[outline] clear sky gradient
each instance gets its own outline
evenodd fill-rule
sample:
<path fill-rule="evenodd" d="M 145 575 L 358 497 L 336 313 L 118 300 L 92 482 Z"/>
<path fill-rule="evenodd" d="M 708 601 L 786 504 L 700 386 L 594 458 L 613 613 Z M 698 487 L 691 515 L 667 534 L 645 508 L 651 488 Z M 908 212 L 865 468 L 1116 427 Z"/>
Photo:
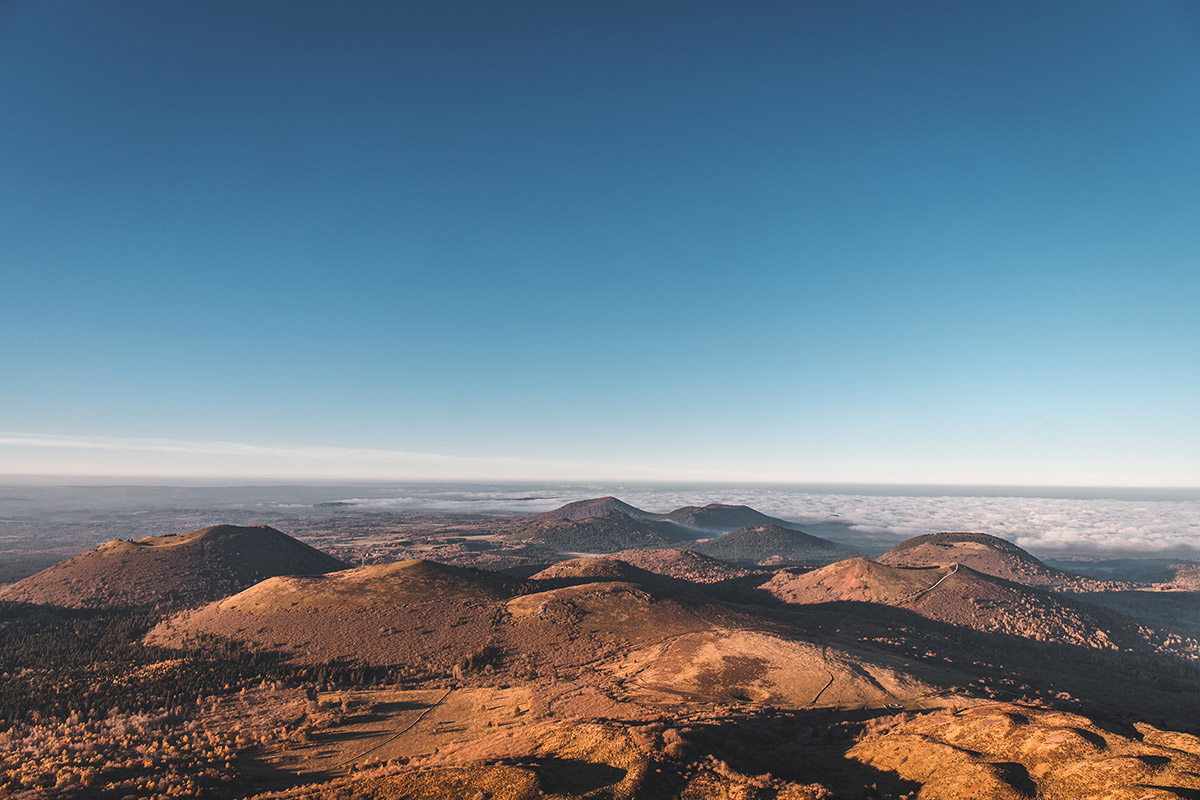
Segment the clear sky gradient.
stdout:
<path fill-rule="evenodd" d="M 1200 6 L 1190 2 L 629 2 L 182 3 L 3 2 L 0 19 L 0 473 L 411 478 L 550 478 L 1150 485 L 1200 486 Z"/>

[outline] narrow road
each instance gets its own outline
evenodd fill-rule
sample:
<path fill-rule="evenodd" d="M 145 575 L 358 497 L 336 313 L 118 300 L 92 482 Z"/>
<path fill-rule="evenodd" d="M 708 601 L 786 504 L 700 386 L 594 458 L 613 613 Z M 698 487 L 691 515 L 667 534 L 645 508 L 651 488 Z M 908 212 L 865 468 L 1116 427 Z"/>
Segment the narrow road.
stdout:
<path fill-rule="evenodd" d="M 954 574 L 958 571 L 959 565 L 956 561 L 949 571 L 930 586 L 911 595 L 901 598 L 898 602 L 908 602 L 916 599 L 931 591 L 935 588 L 947 578 Z"/>
<path fill-rule="evenodd" d="M 402 729 L 365 751 L 355 755 L 337 764 L 336 767 L 341 768 L 353 762 L 359 761 L 374 752 L 395 741 L 414 727 L 431 711 L 445 700 L 453 690 L 448 688 L 441 697 L 425 709 L 409 724 Z"/>
<path fill-rule="evenodd" d="M 829 679 L 821 689 L 808 704 L 810 706 L 816 706 L 819 699 L 824 693 L 833 683 L 835 679 L 834 673 L 827 669 L 826 670 L 829 675 Z"/>

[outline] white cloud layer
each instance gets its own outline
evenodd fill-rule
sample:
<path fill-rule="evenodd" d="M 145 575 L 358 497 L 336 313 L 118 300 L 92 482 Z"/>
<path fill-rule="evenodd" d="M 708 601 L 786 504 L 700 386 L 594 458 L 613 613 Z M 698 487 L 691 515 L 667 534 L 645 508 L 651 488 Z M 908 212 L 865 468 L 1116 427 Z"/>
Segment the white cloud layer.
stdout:
<path fill-rule="evenodd" d="M 1090 497 L 960 496 L 921 491 L 912 494 L 818 491 L 782 486 L 709 486 L 682 488 L 677 483 L 705 477 L 645 467 L 625 472 L 631 481 L 676 481 L 675 487 L 638 484 L 596 483 L 565 485 L 618 469 L 612 466 L 585 462 L 476 457 L 367 448 L 253 445 L 233 442 L 62 436 L 0 432 L 0 464 L 53 465 L 45 474 L 71 475 L 216 476 L 313 480 L 323 467 L 339 478 L 390 481 L 395 479 L 466 480 L 494 474 L 504 485 L 459 484 L 436 487 L 392 483 L 389 492 L 367 490 L 320 498 L 346 500 L 365 509 L 524 514 L 547 510 L 573 500 L 611 494 L 646 510 L 664 512 L 680 506 L 717 502 L 746 504 L 771 515 L 803 524 L 817 534 L 887 545 L 918 534 L 949 530 L 974 530 L 998 535 L 1041 554 L 1063 551 L 1106 553 L 1200 554 L 1200 493 L 1184 493 L 1175 499 L 1107 499 L 1090 492 Z M 304 507 L 303 498 L 274 505 Z M 555 473 L 561 482 L 548 483 L 538 477 Z M 244 465 L 240 472 L 219 469 L 232 463 Z M 38 462 L 38 454 L 67 455 Z M 254 504 L 272 505 L 264 494 Z"/>
<path fill-rule="evenodd" d="M 847 542 L 868 542 L 885 547 L 916 535 L 951 530 L 979 531 L 999 536 L 1037 553 L 1071 552 L 1105 554 L 1133 553 L 1194 555 L 1200 551 L 1200 500 L 1141 500 L 1003 496 L 880 495 L 806 491 L 784 487 L 680 488 L 598 484 L 568 487 L 535 484 L 503 491 L 469 491 L 434 489 L 401 492 L 389 497 L 348 497 L 343 499 L 365 509 L 484 512 L 527 514 L 548 510 L 577 499 L 612 494 L 646 511 L 663 512 L 682 506 L 720 502 L 745 504 L 773 516 L 800 523 L 819 535 L 831 535 Z"/>
<path fill-rule="evenodd" d="M 1041 553 L 1063 550 L 1097 552 L 1131 551 L 1148 552 L 1200 551 L 1200 500 L 1138 500 L 1029 497 L 884 495 L 817 493 L 776 489 L 729 491 L 720 501 L 744 503 L 776 517 L 815 525 L 836 524 L 883 541 L 901 541 L 912 536 L 940 531 L 967 530 L 990 533 Z M 639 499 L 650 510 L 665 510 L 676 505 L 714 501 L 712 494 L 652 492 L 640 497 L 637 492 L 628 492 L 624 499 L 637 505 Z"/>

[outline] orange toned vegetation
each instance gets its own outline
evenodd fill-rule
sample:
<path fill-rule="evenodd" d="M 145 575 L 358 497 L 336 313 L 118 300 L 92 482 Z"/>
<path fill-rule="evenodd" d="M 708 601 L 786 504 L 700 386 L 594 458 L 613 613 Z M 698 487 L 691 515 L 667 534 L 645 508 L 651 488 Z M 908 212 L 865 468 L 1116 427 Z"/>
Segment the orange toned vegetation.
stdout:
<path fill-rule="evenodd" d="M 945 800 L 949 798 L 1193 798 L 1200 795 L 1200 676 L 1197 643 L 1171 619 L 1190 593 L 1146 591 L 1173 600 L 1148 620 L 1130 588 L 1058 573 L 1007 542 L 975 533 L 922 537 L 879 562 L 854 557 L 819 568 L 740 566 L 676 546 L 640 547 L 601 557 L 555 558 L 535 570 L 532 547 L 519 578 L 440 562 L 516 553 L 509 536 L 562 535 L 555 546 L 612 545 L 628 534 L 645 543 L 683 526 L 643 512 L 634 518 L 605 498 L 535 523 L 511 521 L 494 535 L 439 519 L 437 531 L 405 528 L 406 548 L 428 555 L 319 574 L 277 575 L 195 607 L 120 612 L 0 604 L 0 782 L 0 796 L 44 800 L 198 797 L 290 800 L 464 798 L 819 800 Z M 751 557 L 808 541 L 798 532 L 764 523 L 729 538 Z M 685 510 L 687 520 L 733 519 L 753 510 L 717 505 Z M 197 537 L 139 544 L 151 552 L 182 551 Z M 83 585 L 107 576 L 77 570 Z M 1089 602 L 1107 598 L 1126 613 Z"/>
<path fill-rule="evenodd" d="M 343 569 L 347 565 L 270 527 L 218 525 L 180 535 L 147 537 L 136 541 L 116 540 L 65 561 L 7 587 L 0 588 L 0 600 L 26 602 L 71 607 L 97 608 L 192 603 L 221 597 L 275 575 L 321 573 Z"/>

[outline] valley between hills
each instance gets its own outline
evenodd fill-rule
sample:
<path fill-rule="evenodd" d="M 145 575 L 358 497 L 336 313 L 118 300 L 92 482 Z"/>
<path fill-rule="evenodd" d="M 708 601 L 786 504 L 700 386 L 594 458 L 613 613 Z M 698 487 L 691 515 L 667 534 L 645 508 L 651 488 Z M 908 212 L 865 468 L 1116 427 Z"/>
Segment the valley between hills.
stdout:
<path fill-rule="evenodd" d="M 336 503 L 284 530 L 243 518 L 182 533 L 121 537 L 0 585 L 0 797 L 42 798 L 503 799 L 548 798 L 789 800 L 835 798 L 1111 800 L 1200 798 L 1200 598 L 1195 565 L 1181 564 L 1147 580 L 1144 572 L 1081 575 L 1058 569 L 1006 540 L 977 531 L 916 536 L 884 552 L 861 552 L 745 506 L 714 503 L 654 514 L 605 496 L 528 517 L 442 514 L 370 515 Z"/>

